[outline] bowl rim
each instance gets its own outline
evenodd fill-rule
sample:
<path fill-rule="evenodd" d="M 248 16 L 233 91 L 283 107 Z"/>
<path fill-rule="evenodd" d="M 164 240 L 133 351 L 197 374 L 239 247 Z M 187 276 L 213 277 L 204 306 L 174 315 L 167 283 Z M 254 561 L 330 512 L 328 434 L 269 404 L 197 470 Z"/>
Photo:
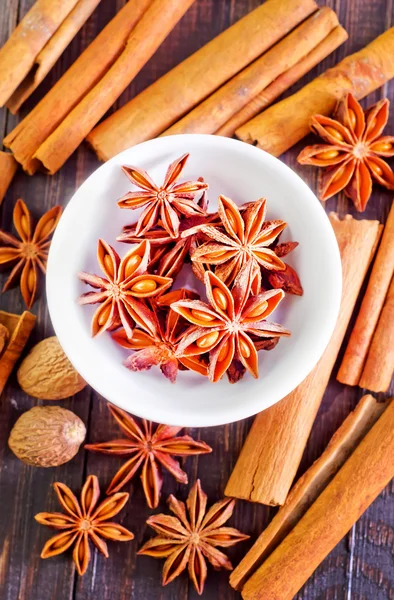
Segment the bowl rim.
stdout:
<path fill-rule="evenodd" d="M 257 151 L 265 162 L 277 170 L 282 170 L 285 176 L 298 180 L 298 184 L 304 187 L 309 196 L 314 196 L 316 203 L 312 210 L 316 212 L 315 216 L 324 230 L 327 237 L 331 237 L 332 251 L 330 258 L 337 266 L 333 268 L 337 274 L 336 280 L 332 281 L 333 301 L 326 311 L 319 337 L 314 346 L 315 350 L 313 361 L 309 360 L 298 371 L 298 375 L 291 378 L 292 383 L 286 386 L 283 382 L 277 385 L 282 390 L 277 397 L 265 402 L 264 407 L 257 410 L 240 401 L 236 409 L 232 408 L 225 416 L 222 411 L 218 414 L 214 412 L 202 411 L 197 419 L 190 423 L 187 418 L 178 423 L 176 415 L 168 415 L 166 409 L 151 409 L 147 402 L 142 410 L 142 402 L 136 407 L 131 407 L 134 415 L 157 422 L 186 427 L 198 427 L 217 426 L 238 421 L 251 416 L 274 405 L 294 390 L 309 374 L 320 359 L 333 333 L 339 312 L 342 292 L 342 270 L 339 250 L 335 235 L 325 210 L 309 187 L 298 174 L 277 158 L 258 148 L 235 139 L 205 134 L 183 134 L 171 136 L 165 136 L 146 141 L 123 151 L 98 167 L 75 191 L 65 208 L 52 240 L 48 259 L 46 283 L 46 289 L 49 313 L 55 333 L 65 353 L 74 367 L 94 390 L 110 402 L 129 412 L 130 408 L 126 400 L 110 397 L 107 387 L 100 382 L 93 381 L 85 363 L 75 364 L 71 339 L 67 334 L 67 325 L 64 325 L 64 315 L 58 307 L 56 300 L 57 294 L 56 285 L 52 285 L 53 277 L 56 267 L 56 248 L 61 244 L 62 236 L 68 231 L 69 221 L 76 199 L 97 175 L 101 171 L 109 168 L 112 163 L 118 163 L 122 156 L 126 157 L 131 150 L 144 150 L 147 145 L 151 146 L 152 153 L 164 146 L 167 151 L 179 151 L 178 144 L 181 138 L 181 146 L 188 147 L 189 138 L 204 140 L 220 149 L 224 147 L 242 147 L 242 152 L 255 158 Z M 128 163 L 128 157 L 123 162 Z"/>

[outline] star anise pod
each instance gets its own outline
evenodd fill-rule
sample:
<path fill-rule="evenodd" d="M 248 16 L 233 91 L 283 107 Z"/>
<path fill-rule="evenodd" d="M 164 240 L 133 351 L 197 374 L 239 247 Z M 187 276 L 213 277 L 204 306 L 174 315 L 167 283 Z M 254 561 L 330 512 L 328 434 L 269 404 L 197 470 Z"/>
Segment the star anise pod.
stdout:
<path fill-rule="evenodd" d="M 311 130 L 327 143 L 307 147 L 298 155 L 298 163 L 326 168 L 320 178 L 319 191 L 320 199 L 324 201 L 343 190 L 352 201 L 358 211 L 364 211 L 371 194 L 373 180 L 390 190 L 394 190 L 394 172 L 382 158 L 394 157 L 394 136 L 382 136 L 389 117 L 389 100 L 383 99 L 364 111 L 352 94 L 347 94 L 338 104 L 333 118 L 317 115 L 311 118 Z"/>
<path fill-rule="evenodd" d="M 199 356 L 190 356 L 180 357 L 175 355 L 176 346 L 188 325 L 181 316 L 170 308 L 170 303 L 183 299 L 197 298 L 197 294 L 185 289 L 179 289 L 168 293 L 158 298 L 155 303 L 155 310 L 147 312 L 145 317 L 148 324 L 149 333 L 137 328 L 134 329 L 130 338 L 126 334 L 125 329 L 120 329 L 113 333 L 112 337 L 118 344 L 127 349 L 135 350 L 134 354 L 130 355 L 124 363 L 127 368 L 135 372 L 148 370 L 153 366 L 159 366 L 164 376 L 168 378 L 171 382 L 175 383 L 178 371 L 181 367 L 192 370 L 204 376 L 208 376 L 208 364 Z"/>
<path fill-rule="evenodd" d="M 203 263 L 210 265 L 215 265 L 215 274 L 228 285 L 232 283 L 245 263 L 252 259 L 265 270 L 271 271 L 284 270 L 286 266 L 270 247 L 287 225 L 281 220 L 265 222 L 266 208 L 266 200 L 263 199 L 247 204 L 242 211 L 231 199 L 219 195 L 218 204 L 218 212 L 221 222 L 219 226 L 206 225 L 201 230 L 213 240 L 199 246 L 193 253 L 191 257 L 194 262 Z"/>
<path fill-rule="evenodd" d="M 131 338 L 134 322 L 143 328 L 147 329 L 147 317 L 149 312 L 146 306 L 140 299 L 149 298 L 159 295 L 171 286 L 172 278 L 158 276 L 147 272 L 150 250 L 150 243 L 146 239 L 131 250 L 121 259 L 114 249 L 103 240 L 99 240 L 97 256 L 100 267 L 106 278 L 83 272 L 78 275 L 83 282 L 97 289 L 99 291 L 85 293 L 79 297 L 79 304 L 100 304 L 92 319 L 92 335 L 94 336 L 114 327 L 123 326 L 127 335 Z"/>
<path fill-rule="evenodd" d="M 129 497 L 129 493 L 119 493 L 105 499 L 98 505 L 100 494 L 99 484 L 96 476 L 89 476 L 81 490 L 80 502 L 66 485 L 56 482 L 54 486 L 58 499 L 66 513 L 39 513 L 34 517 L 39 523 L 62 531 L 48 540 L 42 551 L 41 558 L 48 558 L 61 554 L 74 545 L 73 558 L 79 575 L 83 575 L 87 569 L 90 558 L 89 540 L 91 540 L 100 552 L 107 558 L 108 554 L 107 544 L 102 538 L 117 541 L 131 541 L 135 536 L 124 527 L 109 520 L 121 511 Z"/>
<path fill-rule="evenodd" d="M 272 272 L 268 274 L 268 282 L 271 287 L 275 289 L 281 289 L 287 293 L 289 293 L 300 296 L 303 296 L 303 289 L 298 274 L 291 266 L 285 263 L 285 270 Z M 298 246 L 298 242 L 285 242 L 275 246 L 274 250 L 277 256 L 281 257 L 285 256 Z"/>
<path fill-rule="evenodd" d="M 209 187 L 204 181 L 191 181 L 180 183 L 176 183 L 185 167 L 189 154 L 185 154 L 169 165 L 162 187 L 156 185 L 145 170 L 130 166 L 122 166 L 123 170 L 132 183 L 142 190 L 129 192 L 118 201 L 119 208 L 132 209 L 145 208 L 138 220 L 136 230 L 136 236 L 141 237 L 161 220 L 163 228 L 167 231 L 171 238 L 177 238 L 179 234 L 179 227 L 181 214 L 187 216 L 204 215 L 205 211 L 194 201 L 195 195 Z"/>
<path fill-rule="evenodd" d="M 207 241 L 207 236 L 202 233 L 202 228 L 209 223 L 214 223 L 218 222 L 218 217 L 215 213 L 208 215 L 201 215 L 184 218 L 180 221 L 179 234 L 177 238 L 173 238 L 169 234 L 162 226 L 161 222 L 156 226 L 145 233 L 144 238 L 149 240 L 151 245 L 151 259 L 148 266 L 149 271 L 157 274 L 163 276 L 175 278 L 181 270 L 197 240 L 203 241 Z M 124 226 L 122 233 L 116 240 L 126 243 L 139 243 L 140 237 L 136 234 L 137 228 L 137 224 Z M 207 195 L 205 190 L 196 204 L 205 212 L 208 206 Z"/>
<path fill-rule="evenodd" d="M 168 470 L 179 483 L 187 484 L 188 480 L 187 475 L 181 468 L 179 464 L 172 456 L 186 456 L 210 453 L 212 450 L 205 442 L 193 440 L 189 435 L 179 436 L 177 435 L 183 428 L 158 424 L 155 430 L 152 422 L 145 420 L 141 420 L 142 426 L 128 413 L 112 405 L 108 405 L 109 410 L 127 439 L 117 439 L 107 442 L 85 445 L 86 449 L 114 456 L 130 457 L 116 474 L 107 490 L 107 495 L 117 492 L 132 479 L 140 467 L 142 468 L 141 479 L 147 503 L 150 508 L 156 508 L 159 502 L 162 483 L 162 477 L 161 466 Z"/>
<path fill-rule="evenodd" d="M 258 363 L 257 350 L 249 334 L 262 338 L 289 336 L 290 332 L 278 324 L 267 322 L 266 318 L 273 312 L 285 295 L 282 290 L 271 290 L 257 293 L 261 286 L 255 287 L 260 274 L 253 260 L 249 260 L 242 268 L 237 277 L 231 290 L 212 272 L 205 272 L 206 295 L 210 304 L 197 300 L 182 300 L 172 304 L 171 308 L 180 314 L 188 321 L 194 325 L 182 338 L 177 347 L 177 356 L 194 356 L 209 352 L 210 357 L 209 368 L 209 379 L 216 383 L 224 374 L 236 356 L 254 377 L 258 378 Z"/>
<path fill-rule="evenodd" d="M 202 595 L 207 573 L 206 559 L 212 564 L 215 569 L 222 569 L 232 570 L 232 565 L 228 558 L 218 547 L 230 547 L 251 537 L 232 527 L 223 526 L 232 515 L 235 504 L 235 499 L 226 498 L 216 503 L 207 512 L 207 497 L 201 488 L 200 479 L 195 484 L 191 489 L 187 499 L 186 504 L 178 500 L 171 494 L 168 499 L 168 506 L 176 517 L 164 514 L 154 515 L 148 518 L 147 523 L 159 535 L 149 541 L 139 550 L 138 554 L 167 559 L 163 567 L 162 584 L 166 585 L 172 581 L 188 567 L 189 576 L 198 594 Z"/>
<path fill-rule="evenodd" d="M 20 239 L 0 229 L 0 241 L 2 245 L 0 249 L 0 265 L 14 265 L 10 275 L 3 287 L 3 292 L 13 286 L 20 276 L 20 287 L 23 298 L 28 309 L 33 305 L 37 289 L 38 275 L 38 270 L 45 274 L 48 254 L 50 245 L 50 237 L 53 233 L 62 213 L 61 206 L 55 206 L 42 216 L 33 230 L 31 215 L 24 201 L 20 199 L 15 204 L 13 215 L 13 222 Z"/>

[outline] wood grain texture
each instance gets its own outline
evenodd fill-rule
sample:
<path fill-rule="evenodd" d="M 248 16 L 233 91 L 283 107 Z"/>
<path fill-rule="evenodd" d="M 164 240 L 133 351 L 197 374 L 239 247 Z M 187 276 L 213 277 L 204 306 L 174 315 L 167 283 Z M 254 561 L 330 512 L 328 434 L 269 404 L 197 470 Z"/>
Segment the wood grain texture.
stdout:
<path fill-rule="evenodd" d="M 21 464 L 5 446 L 9 433 L 20 413 L 39 403 L 19 390 L 13 374 L 0 400 L 0 600 L 194 600 L 198 597 L 184 575 L 164 589 L 160 584 L 161 561 L 145 557 L 136 557 L 136 551 L 150 535 L 144 521 L 151 512 L 146 508 L 138 479 L 129 488 L 133 498 L 121 516 L 121 522 L 135 533 L 136 540 L 128 544 L 109 543 L 109 560 L 95 553 L 87 574 L 82 578 L 76 577 L 70 555 L 65 555 L 43 561 L 39 557 L 40 550 L 52 533 L 35 523 L 33 517 L 36 512 L 58 510 L 51 484 L 56 480 L 63 481 L 77 491 L 87 473 L 97 473 L 103 488 L 109 483 L 119 463 L 118 459 L 81 451 L 70 463 L 55 469 L 37 469 Z M 354 527 L 318 568 L 297 596 L 295 600 L 385 600 L 394 598 L 394 483 L 390 484 Z M 196 0 L 191 8 L 110 111 L 120 107 L 151 83 L 249 11 L 261 4 L 261 0 Z M 98 165 L 95 155 L 83 145 L 53 178 L 38 174 L 31 178 L 18 171 L 7 193 L 0 211 L 0 227 L 8 229 L 12 222 L 12 209 L 17 198 L 22 196 L 36 216 L 58 203 L 66 204 L 76 189 Z M 193 436 L 201 438 L 213 447 L 212 455 L 189 458 L 184 464 L 191 484 L 200 476 L 211 503 L 221 496 L 253 420 L 249 419 L 222 427 L 193 430 Z M 290 93 L 352 52 L 358 50 L 394 23 L 393 0 L 319 0 L 320 5 L 326 4 L 337 11 L 340 21 L 349 32 L 349 40 L 293 88 Z M 316 419 L 299 471 L 300 476 L 322 452 L 332 435 L 363 395 L 360 389 L 341 386 L 333 375 Z M 59 78 L 123 4 L 123 0 L 104 1 L 71 43 L 54 68 L 23 108 L 20 116 L 25 116 Z M 110 420 L 104 401 L 87 388 L 74 398 L 57 404 L 76 412 L 87 425 L 89 442 L 101 441 L 118 432 Z M 228 552 L 233 564 L 237 563 L 275 514 L 275 509 L 239 501 L 230 523 L 251 535 L 250 543 L 240 544 Z M 0 45 L 4 42 L 16 23 L 33 4 L 33 0 L 0 0 Z M 210 570 L 203 598 L 210 600 L 239 600 L 241 595 L 228 586 L 228 573 Z M 29 347 L 52 333 L 43 292 L 33 307 L 38 322 L 29 342 Z M 392 195 L 377 186 L 363 218 L 386 220 Z M 304 144 L 300 143 L 282 158 L 313 188 L 317 190 L 317 169 L 297 165 L 296 156 Z M 162 501 L 157 512 L 164 512 L 166 495 L 174 493 L 185 500 L 188 487 L 179 485 L 170 476 L 164 476 Z M 0 309 L 22 313 L 24 307 L 19 292 L 15 289 L 0 297 Z M 342 195 L 326 203 L 326 209 L 356 215 L 348 200 Z M 11 131 L 19 119 L 1 109 L 0 114 L 0 135 Z M 367 105 L 386 95 L 394 102 L 394 81 L 368 97 Z M 394 112 L 390 118 L 388 130 L 394 135 Z"/>

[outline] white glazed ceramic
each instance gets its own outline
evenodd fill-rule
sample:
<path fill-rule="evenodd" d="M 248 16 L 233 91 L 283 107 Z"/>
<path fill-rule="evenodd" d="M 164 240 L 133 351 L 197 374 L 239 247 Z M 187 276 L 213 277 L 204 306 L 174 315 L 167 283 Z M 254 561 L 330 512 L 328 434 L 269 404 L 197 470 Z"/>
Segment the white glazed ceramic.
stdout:
<path fill-rule="evenodd" d="M 335 236 L 325 212 L 312 192 L 296 174 L 279 160 L 252 146 L 228 138 L 204 135 L 178 135 L 149 141 L 122 152 L 95 171 L 81 186 L 70 201 L 56 230 L 50 251 L 47 276 L 47 295 L 52 322 L 60 342 L 73 365 L 92 387 L 109 401 L 134 414 L 161 423 L 189 426 L 211 426 L 232 422 L 252 415 L 272 405 L 289 393 L 307 376 L 322 355 L 334 328 L 339 308 L 341 292 L 341 262 Z M 100 274 L 96 259 L 97 240 L 101 237 L 115 247 L 121 256 L 131 247 L 114 241 L 124 225 L 135 221 L 140 212 L 118 209 L 116 200 L 133 187 L 120 168 L 123 164 L 135 165 L 146 169 L 157 183 L 162 183 L 167 165 L 185 152 L 190 152 L 190 157 L 181 180 L 194 179 L 202 175 L 209 184 L 209 211 L 216 211 L 219 192 L 240 204 L 263 197 L 267 198 L 267 218 L 287 220 L 288 225 L 280 241 L 297 240 L 301 245 L 285 259 L 299 272 L 304 289 L 304 297 L 288 295 L 270 318 L 291 330 L 292 337 L 282 339 L 272 352 L 259 352 L 259 379 L 255 380 L 248 373 L 239 384 L 230 385 L 225 377 L 215 385 L 196 373 L 179 372 L 177 383 L 172 385 L 157 368 L 141 373 L 130 372 L 122 364 L 128 352 L 116 345 L 108 334 L 92 339 L 90 335 L 90 323 L 95 306 L 79 306 L 76 301 L 79 295 L 90 289 L 76 278 L 80 270 Z M 181 282 L 202 291 L 187 266 Z"/>

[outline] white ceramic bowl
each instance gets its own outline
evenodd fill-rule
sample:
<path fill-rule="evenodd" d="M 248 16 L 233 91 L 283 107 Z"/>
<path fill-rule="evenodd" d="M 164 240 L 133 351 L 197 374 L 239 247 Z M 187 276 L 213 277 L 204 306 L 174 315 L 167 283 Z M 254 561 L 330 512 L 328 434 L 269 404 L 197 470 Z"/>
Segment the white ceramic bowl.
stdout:
<path fill-rule="evenodd" d="M 94 389 L 111 402 L 136 415 L 161 423 L 189 426 L 211 426 L 232 422 L 252 415 L 272 405 L 289 393 L 307 376 L 322 355 L 334 328 L 339 308 L 341 292 L 341 262 L 335 236 L 325 212 L 311 190 L 293 171 L 276 158 L 252 146 L 227 138 L 204 135 L 178 135 L 149 141 L 122 152 L 95 171 L 81 186 L 70 201 L 54 235 L 49 257 L 47 277 L 47 294 L 51 319 L 60 343 L 73 365 Z M 209 184 L 210 212 L 216 211 L 219 193 L 230 197 L 239 204 L 267 197 L 268 219 L 285 219 L 288 225 L 280 241 L 297 240 L 301 245 L 285 259 L 299 272 L 304 289 L 304 297 L 288 295 L 270 319 L 291 330 L 293 336 L 281 339 L 275 350 L 259 353 L 259 379 L 255 380 L 248 373 L 238 384 L 230 385 L 226 378 L 215 384 L 192 372 L 181 372 L 175 385 L 165 379 L 158 368 L 142 373 L 129 372 L 122 364 L 128 352 L 117 346 L 107 334 L 91 339 L 90 324 L 95 306 L 79 306 L 76 301 L 79 295 L 90 290 L 76 278 L 80 270 L 100 274 L 96 259 L 97 239 L 102 238 L 114 246 L 121 256 L 131 247 L 114 241 L 124 225 L 135 221 L 139 212 L 118 209 L 116 200 L 133 187 L 119 168 L 125 163 L 145 168 L 157 183 L 162 181 L 168 164 L 186 151 L 191 154 L 181 180 L 192 179 L 202 175 Z M 197 286 L 188 266 L 183 282 Z"/>

